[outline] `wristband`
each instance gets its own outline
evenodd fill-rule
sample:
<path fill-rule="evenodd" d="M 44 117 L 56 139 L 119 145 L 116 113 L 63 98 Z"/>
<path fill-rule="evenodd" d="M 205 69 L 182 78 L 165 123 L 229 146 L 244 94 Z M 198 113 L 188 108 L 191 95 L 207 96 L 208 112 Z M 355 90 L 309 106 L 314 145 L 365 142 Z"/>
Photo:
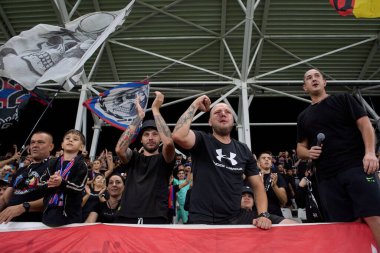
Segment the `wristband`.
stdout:
<path fill-rule="evenodd" d="M 30 203 L 28 202 L 23 202 L 22 205 L 25 210 L 26 213 L 28 213 L 30 208 Z"/>
<path fill-rule="evenodd" d="M 259 214 L 258 217 L 264 217 L 269 219 L 270 215 L 268 212 L 263 212 Z"/>

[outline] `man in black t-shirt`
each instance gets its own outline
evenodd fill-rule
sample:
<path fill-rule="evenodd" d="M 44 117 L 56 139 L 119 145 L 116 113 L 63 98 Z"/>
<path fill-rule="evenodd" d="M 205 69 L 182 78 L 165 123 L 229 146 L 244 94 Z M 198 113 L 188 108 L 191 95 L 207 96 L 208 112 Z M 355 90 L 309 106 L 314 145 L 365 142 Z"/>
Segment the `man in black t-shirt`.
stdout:
<path fill-rule="evenodd" d="M 6 223 L 12 220 L 14 221 L 35 222 L 41 221 L 42 217 L 43 201 L 44 191 L 41 186 L 41 177 L 46 171 L 50 154 L 54 147 L 53 138 L 49 133 L 43 132 L 37 132 L 32 135 L 29 148 L 33 160 L 31 164 L 26 167 L 19 168 L 15 175 L 13 176 L 10 187 L 8 187 L 2 197 L 0 197 L 0 210 L 4 209 L 0 214 L 0 223 L 4 222 Z"/>
<path fill-rule="evenodd" d="M 122 197 L 120 210 L 118 212 L 115 219 L 115 223 L 144 224 L 164 224 L 168 223 L 168 195 L 169 179 L 174 165 L 175 149 L 170 130 L 161 115 L 159 109 L 163 103 L 164 97 L 162 93 L 155 91 L 156 97 L 152 105 L 152 109 L 154 120 L 145 120 L 140 130 L 141 142 L 143 146 L 143 153 L 136 151 L 132 151 L 129 147 L 132 141 L 134 135 L 145 115 L 144 111 L 140 105 L 139 98 L 136 98 L 136 102 L 137 116 L 120 137 L 116 147 L 116 153 L 125 165 L 125 170 L 120 172 L 127 172 L 127 176 L 125 184 L 125 189 Z M 162 143 L 162 153 L 159 153 L 159 147 L 161 141 Z"/>
<path fill-rule="evenodd" d="M 245 175 L 247 180 L 255 191 L 256 196 L 256 204 L 259 214 L 254 224 L 258 227 L 264 229 L 270 229 L 271 223 L 267 209 L 267 200 L 263 184 L 259 174 L 255 160 L 247 145 L 231 138 L 230 134 L 234 124 L 231 107 L 224 103 L 217 104 L 211 109 L 209 123 L 213 131 L 212 135 L 197 131 L 190 130 L 191 123 L 197 110 L 205 112 L 210 109 L 211 101 L 207 96 L 204 95 L 197 98 L 180 118 L 177 123 L 172 135 L 174 141 L 182 148 L 190 151 L 192 159 L 193 179 L 193 186 L 190 200 L 189 223 L 198 224 L 233 224 L 240 212 L 241 188 L 243 185 L 243 175 Z"/>
<path fill-rule="evenodd" d="M 297 117 L 297 153 L 300 159 L 312 159 L 316 169 L 317 184 L 324 217 L 329 222 L 347 222 L 362 219 L 369 225 L 379 248 L 380 246 L 380 197 L 379 184 L 375 174 L 379 167 L 379 161 L 375 154 L 376 138 L 374 129 L 366 112 L 351 94 L 339 94 L 329 95 L 326 91 L 327 83 L 322 73 L 316 69 L 310 69 L 304 75 L 303 89 L 309 94 L 312 103 Z"/>
<path fill-rule="evenodd" d="M 279 216 L 283 216 L 281 209 L 282 205 L 284 207 L 288 200 L 286 190 L 286 183 L 284 179 L 281 174 L 276 173 L 272 173 L 272 154 L 269 150 L 261 153 L 258 157 L 258 166 L 262 175 L 265 189 L 267 194 L 268 202 L 268 211 L 271 215 L 274 214 Z"/>

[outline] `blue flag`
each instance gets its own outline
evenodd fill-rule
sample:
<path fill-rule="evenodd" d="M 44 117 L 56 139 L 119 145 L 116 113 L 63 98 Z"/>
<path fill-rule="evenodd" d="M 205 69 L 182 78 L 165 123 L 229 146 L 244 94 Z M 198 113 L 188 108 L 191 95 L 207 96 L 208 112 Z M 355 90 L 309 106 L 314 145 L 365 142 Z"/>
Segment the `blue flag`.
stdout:
<path fill-rule="evenodd" d="M 100 94 L 99 97 L 92 98 L 85 101 L 83 105 L 97 115 L 101 119 L 115 127 L 124 131 L 137 115 L 135 104 L 135 99 L 137 95 L 140 96 L 140 104 L 143 109 L 146 110 L 148 102 L 149 96 L 149 84 L 147 84 L 136 82 L 123 84 L 108 90 Z"/>

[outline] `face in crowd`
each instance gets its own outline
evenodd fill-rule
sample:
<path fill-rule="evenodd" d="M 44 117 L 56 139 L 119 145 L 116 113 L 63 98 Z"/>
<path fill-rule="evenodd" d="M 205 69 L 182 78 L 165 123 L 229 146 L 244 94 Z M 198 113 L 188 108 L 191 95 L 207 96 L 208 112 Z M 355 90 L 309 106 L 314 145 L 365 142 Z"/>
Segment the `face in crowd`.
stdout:
<path fill-rule="evenodd" d="M 158 132 L 157 129 L 153 128 L 148 128 L 142 133 L 141 142 L 145 151 L 149 152 L 147 153 L 153 153 L 157 151 L 155 150 L 158 150 L 161 140 Z"/>
<path fill-rule="evenodd" d="M 317 95 L 324 91 L 326 86 L 326 81 L 322 73 L 319 71 L 315 69 L 310 69 L 305 73 L 304 78 L 304 82 L 303 89 L 308 93 L 311 95 Z"/>
<path fill-rule="evenodd" d="M 259 168 L 265 171 L 270 171 L 272 167 L 272 155 L 267 153 L 263 153 L 259 156 L 258 160 L 258 164 Z"/>
<path fill-rule="evenodd" d="M 83 134 L 77 130 L 69 130 L 64 136 L 62 144 L 61 143 L 62 148 L 64 151 L 69 153 L 81 151 L 85 148 L 84 147 L 85 142 Z"/>
<path fill-rule="evenodd" d="M 209 124 L 212 128 L 214 133 L 218 135 L 223 136 L 229 135 L 233 127 L 234 123 L 231 107 L 224 103 L 219 103 L 212 108 L 210 113 Z"/>
<path fill-rule="evenodd" d="M 60 151 L 56 151 L 55 156 L 56 157 L 58 158 L 63 155 L 63 150 L 58 150 Z"/>
<path fill-rule="evenodd" d="M 112 175 L 109 179 L 108 181 L 107 190 L 110 196 L 117 197 L 121 196 L 123 192 L 124 188 L 124 179 L 119 175 Z"/>
<path fill-rule="evenodd" d="M 106 185 L 106 180 L 104 175 L 102 174 L 97 174 L 92 183 L 92 188 L 95 190 L 103 189 Z"/>
<path fill-rule="evenodd" d="M 29 147 L 31 156 L 35 162 L 40 162 L 49 157 L 50 153 L 53 149 L 54 148 L 53 139 L 51 135 L 46 133 L 40 132 L 39 133 L 35 133 L 31 138 L 30 145 Z"/>
<path fill-rule="evenodd" d="M 183 158 L 181 154 L 176 154 L 175 159 L 177 161 L 181 163 L 182 162 L 182 158 Z"/>
<path fill-rule="evenodd" d="M 1 177 L 5 177 L 8 173 L 12 173 L 12 167 L 9 165 L 5 165 L 1 168 L 0 169 L 0 175 Z"/>
<path fill-rule="evenodd" d="M 248 193 L 244 193 L 242 194 L 241 203 L 241 208 L 245 209 L 252 210 L 254 203 L 253 195 L 247 192 Z"/>
<path fill-rule="evenodd" d="M 191 167 L 189 166 L 185 166 L 184 170 L 185 172 L 185 176 L 187 177 L 191 172 Z"/>
<path fill-rule="evenodd" d="M 180 180 L 184 180 L 185 178 L 185 171 L 183 170 L 179 170 L 177 174 L 178 179 Z"/>
<path fill-rule="evenodd" d="M 25 167 L 29 166 L 32 162 L 33 161 L 33 157 L 31 155 L 27 155 L 23 162 L 23 166 Z"/>
<path fill-rule="evenodd" d="M 284 165 L 282 164 L 278 164 L 277 168 L 279 173 L 284 174 L 285 174 L 285 172 Z"/>
<path fill-rule="evenodd" d="M 92 170 L 95 171 L 99 171 L 101 168 L 101 161 L 99 160 L 94 160 L 92 164 Z"/>

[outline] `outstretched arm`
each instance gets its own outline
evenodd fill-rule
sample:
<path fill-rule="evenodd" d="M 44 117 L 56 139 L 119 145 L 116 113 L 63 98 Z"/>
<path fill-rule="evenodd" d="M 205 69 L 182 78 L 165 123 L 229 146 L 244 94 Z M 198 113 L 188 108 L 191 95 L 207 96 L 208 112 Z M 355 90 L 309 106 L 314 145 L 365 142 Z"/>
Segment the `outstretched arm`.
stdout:
<path fill-rule="evenodd" d="M 111 177 L 110 176 L 113 172 L 115 166 L 113 160 L 112 152 L 110 151 L 106 151 L 107 170 L 105 173 L 105 178 Z"/>
<path fill-rule="evenodd" d="M 173 161 L 175 156 L 175 148 L 173 140 L 171 136 L 171 132 L 165 121 L 162 116 L 159 109 L 163 103 L 164 99 L 164 95 L 160 92 L 159 91 L 155 91 L 156 98 L 155 99 L 152 104 L 152 112 L 154 117 L 158 132 L 160 136 L 163 146 L 162 153 L 166 162 L 168 162 L 168 163 Z"/>
<path fill-rule="evenodd" d="M 127 128 L 120 137 L 116 146 L 115 151 L 123 163 L 128 163 L 132 155 L 132 151 L 129 147 L 132 141 L 133 137 L 141 122 L 145 116 L 145 112 L 144 111 L 140 105 L 140 99 L 139 95 L 136 99 L 135 103 L 137 112 L 137 116 L 136 117 L 133 121 Z"/>
<path fill-rule="evenodd" d="M 14 161 L 20 159 L 21 155 L 21 153 L 16 151 L 13 156 L 8 159 L 0 161 L 0 168 L 4 167 L 5 165 L 9 164 Z"/>
<path fill-rule="evenodd" d="M 182 115 L 179 120 L 178 120 L 172 135 L 174 142 L 180 146 L 185 149 L 189 149 L 193 147 L 195 143 L 195 136 L 194 132 L 190 129 L 191 123 L 194 117 L 197 110 L 201 111 L 206 112 L 210 109 L 211 101 L 206 95 L 198 97 Z"/>

